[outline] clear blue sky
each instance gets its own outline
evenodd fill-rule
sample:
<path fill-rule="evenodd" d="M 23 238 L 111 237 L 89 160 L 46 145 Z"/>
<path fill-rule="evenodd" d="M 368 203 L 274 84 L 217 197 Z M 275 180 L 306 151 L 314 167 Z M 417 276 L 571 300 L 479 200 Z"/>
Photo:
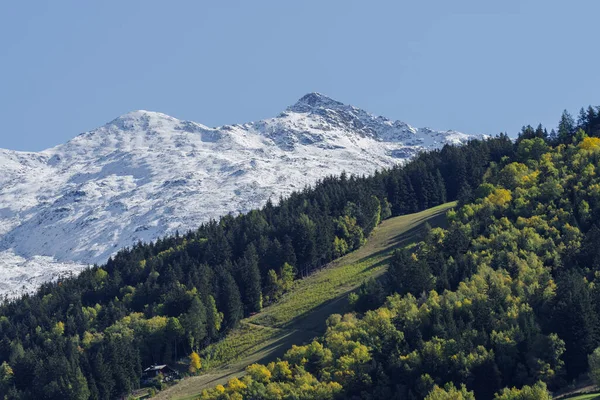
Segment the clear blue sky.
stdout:
<path fill-rule="evenodd" d="M 39 150 L 59 144 L 84 131 L 93 129 L 132 109 L 149 109 L 212 126 L 250 121 L 274 116 L 307 92 L 318 91 L 371 112 L 418 126 L 460 130 L 467 133 L 516 133 L 523 124 L 541 122 L 552 128 L 565 107 L 575 114 L 581 105 L 600 104 L 600 54 L 597 50 L 600 1 L 526 1 L 347 1 L 151 1 L 75 1 L 8 1 L 0 3 L 0 147 L 22 150 Z"/>

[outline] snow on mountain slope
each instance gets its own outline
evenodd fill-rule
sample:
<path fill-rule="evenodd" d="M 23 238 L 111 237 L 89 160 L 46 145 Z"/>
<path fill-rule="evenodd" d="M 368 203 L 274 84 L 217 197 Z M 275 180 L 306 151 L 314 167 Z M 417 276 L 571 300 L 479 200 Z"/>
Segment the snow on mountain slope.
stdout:
<path fill-rule="evenodd" d="M 155 112 L 137 111 L 126 114 L 95 130 L 81 134 L 65 144 L 37 153 L 0 150 L 0 294 L 14 295 L 20 292 L 33 290 L 43 282 L 69 272 L 76 272 L 90 263 L 102 263 L 119 249 L 139 241 L 150 241 L 164 235 L 195 228 L 210 219 L 232 212 L 244 212 L 312 183 L 323 176 L 344 172 L 362 174 L 402 162 L 423 149 L 439 148 L 446 143 L 463 143 L 473 136 L 453 131 L 435 131 L 427 128 L 416 129 L 405 123 L 375 116 L 317 93 L 310 93 L 276 117 L 258 122 L 212 128 Z"/>

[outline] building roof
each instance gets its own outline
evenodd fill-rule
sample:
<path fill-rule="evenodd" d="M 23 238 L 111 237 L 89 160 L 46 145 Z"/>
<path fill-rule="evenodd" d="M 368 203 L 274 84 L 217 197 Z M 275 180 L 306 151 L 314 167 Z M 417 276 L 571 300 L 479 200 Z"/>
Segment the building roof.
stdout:
<path fill-rule="evenodd" d="M 152 365 L 144 370 L 144 372 L 157 371 L 161 370 L 167 367 L 167 365 Z"/>

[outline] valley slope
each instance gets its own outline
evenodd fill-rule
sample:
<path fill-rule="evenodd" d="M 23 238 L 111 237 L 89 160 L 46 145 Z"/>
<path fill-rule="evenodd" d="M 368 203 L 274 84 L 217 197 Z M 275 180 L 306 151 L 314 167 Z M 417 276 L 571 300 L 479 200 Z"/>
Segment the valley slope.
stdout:
<path fill-rule="evenodd" d="M 156 400 L 195 400 L 203 389 L 226 383 L 230 378 L 243 375 L 246 367 L 254 363 L 266 363 L 281 357 L 294 345 L 302 345 L 325 332 L 327 319 L 330 315 L 351 312 L 352 308 L 348 303 L 348 295 L 364 282 L 381 276 L 387 269 L 390 256 L 396 248 L 408 247 L 424 238 L 427 224 L 431 227 L 447 226 L 446 212 L 456 206 L 456 202 L 451 202 L 416 213 L 391 218 L 384 221 L 371 235 L 364 246 L 332 262 L 321 270 L 304 279 L 297 280 L 291 290 L 283 296 L 281 300 L 267 307 L 260 312 L 241 321 L 239 327 L 231 332 L 221 341 L 215 343 L 202 351 L 204 374 L 187 378 L 157 395 Z"/>

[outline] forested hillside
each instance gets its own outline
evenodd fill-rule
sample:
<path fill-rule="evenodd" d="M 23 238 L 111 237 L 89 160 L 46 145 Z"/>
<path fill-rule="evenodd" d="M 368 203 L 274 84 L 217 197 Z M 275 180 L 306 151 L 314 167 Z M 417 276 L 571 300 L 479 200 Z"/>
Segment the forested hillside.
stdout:
<path fill-rule="evenodd" d="M 204 392 L 202 398 L 270 398 L 455 399 L 551 399 L 548 390 L 558 389 L 587 371 L 589 354 L 600 345 L 600 140 L 598 111 L 590 107 L 576 124 L 568 114 L 563 115 L 558 131 L 549 135 L 541 128 L 525 127 L 515 145 L 514 153 L 493 161 L 483 176 L 483 182 L 468 196 L 464 196 L 458 210 L 449 212 L 450 226 L 432 229 L 418 246 L 396 251 L 383 284 L 374 281 L 364 285 L 355 303 L 362 312 L 371 304 L 384 302 L 380 307 L 360 313 L 330 316 L 326 335 L 308 345 L 292 347 L 279 362 L 248 367 L 246 376 Z"/>
<path fill-rule="evenodd" d="M 446 146 L 442 150 L 421 154 L 405 166 L 379 172 L 370 177 L 342 176 L 328 178 L 275 204 L 270 202 L 262 209 L 238 216 L 227 216 L 202 226 L 198 230 L 123 250 L 105 265 L 87 270 L 79 276 L 44 285 L 36 294 L 5 302 L 0 308 L 0 395 L 13 399 L 112 399 L 125 394 L 139 386 L 143 368 L 153 364 L 168 363 L 198 351 L 223 336 L 243 317 L 259 311 L 266 303 L 274 301 L 288 288 L 293 279 L 305 276 L 330 261 L 360 246 L 381 220 L 391 216 L 422 210 L 460 197 L 465 199 L 478 187 L 489 164 L 513 155 L 514 147 L 506 135 L 483 141 L 473 141 L 464 146 Z"/>
<path fill-rule="evenodd" d="M 526 126 L 515 144 L 506 135 L 421 154 L 408 164 L 367 177 L 345 176 L 327 178 L 310 188 L 245 215 L 223 217 L 191 232 L 123 250 L 103 266 L 87 270 L 79 276 L 43 286 L 36 294 L 5 302 L 0 308 L 0 395 L 13 399 L 113 399 L 139 386 L 142 369 L 150 364 L 168 363 L 195 352 L 224 336 L 243 317 L 256 312 L 287 290 L 292 282 L 359 246 L 382 219 L 431 207 L 458 198 L 462 207 L 449 217 L 453 222 L 447 230 L 433 229 L 413 251 L 396 253 L 385 283 L 372 282 L 364 286 L 355 300 L 358 312 L 367 310 L 364 304 L 381 302 L 392 292 L 381 308 L 359 315 L 331 316 L 326 337 L 308 346 L 294 347 L 280 363 L 250 367 L 248 376 L 206 393 L 206 397 L 278 398 L 284 394 L 301 393 L 303 398 L 358 397 L 371 398 L 437 395 L 444 391 L 471 392 L 486 399 L 502 387 L 529 384 L 532 391 L 560 385 L 587 369 L 586 355 L 599 344 L 598 315 L 600 299 L 595 285 L 600 232 L 595 223 L 600 215 L 598 169 L 600 139 L 586 136 L 583 130 L 599 135 L 598 110 L 591 108 L 576 123 L 565 113 L 556 133 Z M 449 382 L 468 385 L 463 389 L 439 388 Z"/>

